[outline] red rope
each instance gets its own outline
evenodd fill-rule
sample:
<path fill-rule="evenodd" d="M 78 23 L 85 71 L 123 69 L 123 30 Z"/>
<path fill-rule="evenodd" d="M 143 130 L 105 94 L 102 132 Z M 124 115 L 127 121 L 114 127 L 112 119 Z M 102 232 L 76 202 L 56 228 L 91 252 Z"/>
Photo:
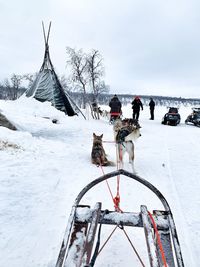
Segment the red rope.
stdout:
<path fill-rule="evenodd" d="M 118 212 L 123 212 L 120 208 L 120 192 L 119 194 L 120 188 L 120 175 L 118 175 L 117 178 L 117 190 L 116 197 L 114 198 L 108 182 L 107 179 L 105 180 L 114 204 L 115 210 Z M 124 232 L 131 245 L 137 256 L 143 267 L 145 267 L 145 266 L 137 251 L 136 250 L 131 241 L 125 230 L 123 229 Z M 118 226 L 116 226 L 109 236 L 104 244 L 100 250 L 99 249 L 98 255 L 102 250 Z M 122 149 L 121 146 L 118 152 L 119 154 L 119 159 L 122 159 Z M 117 158 L 117 171 L 119 168 L 118 155 Z M 104 176 L 104 171 L 102 165 L 100 164 L 101 169 Z M 117 155 L 117 150 L 118 148 L 116 145 L 116 153 Z M 111 143 L 115 143 L 117 142 L 113 142 Z"/>
<path fill-rule="evenodd" d="M 119 212 L 123 212 L 122 211 L 120 208 L 120 195 L 119 191 L 120 181 L 120 177 L 118 174 L 117 179 L 117 191 L 115 199 L 114 197 L 115 210 Z"/>
<path fill-rule="evenodd" d="M 117 183 L 117 193 L 116 197 L 113 197 L 113 195 L 111 189 L 107 180 L 107 179 L 105 180 L 109 191 L 113 201 L 114 205 L 116 211 L 121 212 L 122 212 L 122 211 L 119 206 L 120 202 L 119 187 L 119 180 Z M 104 175 L 104 173 L 103 168 L 101 164 L 100 165 L 101 169 Z"/>
<path fill-rule="evenodd" d="M 120 208 L 119 206 L 120 202 L 120 196 L 119 195 L 115 195 L 117 196 L 113 199 L 115 210 L 115 211 L 119 212 L 123 212 Z"/>
<path fill-rule="evenodd" d="M 120 208 L 120 198 L 119 189 L 120 181 L 120 177 L 118 174 L 117 179 L 117 190 L 116 195 L 114 198 L 111 190 L 111 189 L 107 180 L 107 179 L 105 180 L 109 191 L 113 201 L 114 205 L 115 211 L 119 212 L 123 212 L 122 211 Z M 100 163 L 100 165 L 103 175 L 105 175 L 102 165 Z M 118 163 L 117 161 L 117 169 L 119 168 Z M 112 143 L 117 143 L 113 141 Z"/>
<path fill-rule="evenodd" d="M 119 212 L 123 212 L 122 211 L 119 206 L 120 204 L 120 192 L 119 194 L 120 189 L 119 191 L 120 185 L 120 175 L 118 175 L 117 178 L 117 190 L 116 197 L 114 199 L 115 203 L 114 201 L 115 205 L 115 210 Z M 120 154 L 121 148 L 120 151 L 117 152 L 118 148 L 117 143 L 116 145 L 116 150 L 117 166 L 117 170 L 121 167 L 120 165 L 120 161 L 118 161 L 118 154 L 119 152 L 119 157 L 120 159 Z"/>
<path fill-rule="evenodd" d="M 107 180 L 108 179 L 105 180 L 109 191 L 112 198 L 113 199 L 114 199 L 111 189 Z M 103 175 L 105 175 L 102 165 L 100 163 L 100 165 Z"/>
<path fill-rule="evenodd" d="M 161 255 L 162 260 L 164 267 L 168 267 L 166 260 L 164 251 L 161 241 L 159 233 L 154 219 L 151 213 L 148 211 L 148 214 L 151 220 L 156 236 L 157 240 Z"/>
<path fill-rule="evenodd" d="M 118 174 L 117 179 L 117 190 L 116 197 L 113 197 L 113 195 L 108 182 L 106 178 L 106 180 L 107 186 L 109 190 L 111 196 L 114 204 L 115 210 L 119 212 L 123 212 L 122 211 L 119 206 L 120 204 L 120 196 L 119 191 L 120 181 L 120 177 Z M 120 164 L 121 161 L 119 160 L 119 163 L 118 161 L 117 150 L 118 148 L 116 144 L 116 150 L 117 166 L 117 170 L 121 167 Z M 118 154 L 119 152 L 119 159 L 121 159 L 122 157 L 122 150 L 121 145 Z M 117 144 L 116 143 L 115 141 L 102 141 L 105 143 L 113 143 Z M 101 164 L 101 162 L 99 166 L 101 167 L 101 169 L 104 176 L 105 174 L 103 168 Z"/>
<path fill-rule="evenodd" d="M 120 166 L 119 166 L 119 163 L 120 163 L 119 159 L 118 159 L 118 151 L 117 150 L 118 150 L 117 144 L 116 144 L 116 161 L 117 161 L 117 171 L 119 169 Z M 115 142 L 116 143 L 116 142 Z"/>

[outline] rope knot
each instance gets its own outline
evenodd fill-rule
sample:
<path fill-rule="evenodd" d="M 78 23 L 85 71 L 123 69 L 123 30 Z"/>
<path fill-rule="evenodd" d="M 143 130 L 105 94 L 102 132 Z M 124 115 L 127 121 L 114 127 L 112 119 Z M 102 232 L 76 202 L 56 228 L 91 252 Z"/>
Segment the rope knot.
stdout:
<path fill-rule="evenodd" d="M 119 208 L 120 201 L 120 197 L 118 194 L 114 199 L 113 197 L 114 206 L 116 211 L 120 211 L 120 206 Z"/>

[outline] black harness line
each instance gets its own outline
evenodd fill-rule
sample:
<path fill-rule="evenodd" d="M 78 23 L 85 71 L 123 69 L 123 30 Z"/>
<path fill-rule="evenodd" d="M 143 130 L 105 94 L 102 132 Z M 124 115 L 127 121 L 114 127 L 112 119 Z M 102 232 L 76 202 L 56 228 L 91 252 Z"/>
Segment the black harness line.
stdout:
<path fill-rule="evenodd" d="M 96 259 L 98 255 L 100 244 L 101 229 L 102 225 L 102 221 L 105 215 L 109 213 L 109 211 L 107 210 L 105 210 L 102 215 L 100 223 L 98 232 L 97 240 L 94 252 L 91 260 L 89 264 L 84 266 L 85 267 L 93 267 L 95 263 Z"/>

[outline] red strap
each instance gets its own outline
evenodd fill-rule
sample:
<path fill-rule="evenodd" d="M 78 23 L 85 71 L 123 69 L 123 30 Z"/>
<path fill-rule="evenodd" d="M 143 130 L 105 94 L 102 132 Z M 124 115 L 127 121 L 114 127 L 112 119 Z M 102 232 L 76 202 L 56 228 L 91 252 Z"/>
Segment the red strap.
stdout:
<path fill-rule="evenodd" d="M 110 112 L 110 115 L 116 115 L 114 116 L 118 115 L 117 116 L 121 114 L 118 112 Z"/>
<path fill-rule="evenodd" d="M 158 244 L 160 251 L 163 263 L 163 265 L 164 267 L 168 267 L 166 260 L 164 251 L 161 241 L 159 233 L 154 219 L 151 213 L 148 211 L 148 214 L 150 218 L 155 232 L 157 239 Z"/>

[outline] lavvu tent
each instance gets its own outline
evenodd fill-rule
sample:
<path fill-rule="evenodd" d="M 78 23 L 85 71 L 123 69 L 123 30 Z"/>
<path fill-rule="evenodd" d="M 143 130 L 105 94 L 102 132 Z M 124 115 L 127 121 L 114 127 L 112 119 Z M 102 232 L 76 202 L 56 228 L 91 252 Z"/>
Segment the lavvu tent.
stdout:
<path fill-rule="evenodd" d="M 50 21 L 47 37 L 46 36 L 44 28 L 44 24 L 42 22 L 45 44 L 45 51 L 43 63 L 37 76 L 31 87 L 24 93 L 28 97 L 33 97 L 39 101 L 43 102 L 46 101 L 50 101 L 55 108 L 64 112 L 69 116 L 78 115 L 79 112 L 84 116 L 81 111 L 69 95 L 63 88 L 54 69 L 53 65 L 50 58 L 49 47 L 48 43 L 50 30 L 51 26 L 51 22 Z"/>

